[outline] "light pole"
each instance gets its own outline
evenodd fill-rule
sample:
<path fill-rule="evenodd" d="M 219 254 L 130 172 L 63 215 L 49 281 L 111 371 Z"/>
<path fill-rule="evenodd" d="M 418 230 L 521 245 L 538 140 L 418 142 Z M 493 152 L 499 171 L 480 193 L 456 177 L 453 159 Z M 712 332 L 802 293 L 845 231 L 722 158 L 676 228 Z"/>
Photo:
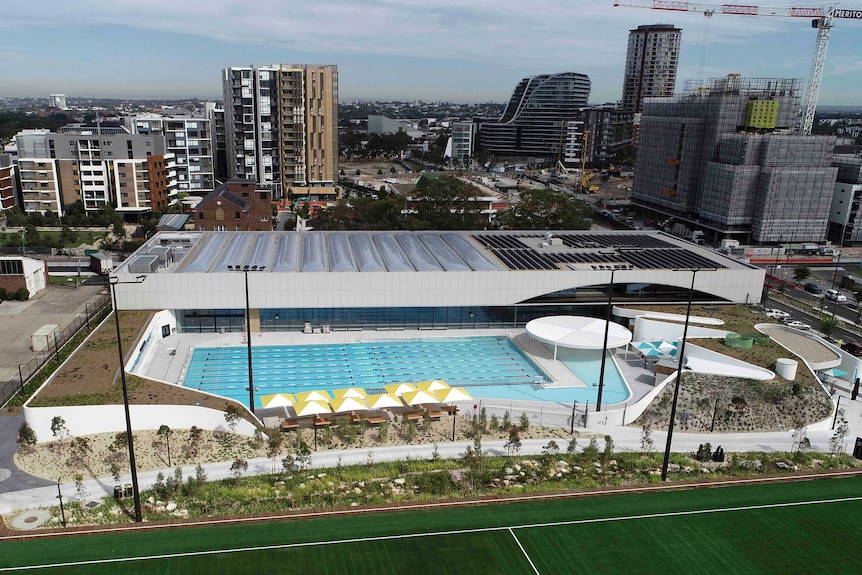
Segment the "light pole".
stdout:
<path fill-rule="evenodd" d="M 673 399 L 671 406 L 671 411 L 666 443 L 661 473 L 661 477 L 662 481 L 667 481 L 667 475 L 677 406 L 681 380 L 681 375 L 684 368 L 685 354 L 685 350 L 695 283 L 696 275 L 699 271 L 705 271 L 701 268 L 697 269 L 683 270 L 677 271 L 691 271 L 692 275 L 683 334 L 677 355 L 678 359 L 678 364 L 674 387 Z M 711 267 L 708 271 L 714 271 Z"/>
<path fill-rule="evenodd" d="M 604 379 L 607 351 L 607 345 L 609 334 L 610 321 L 611 321 L 612 298 L 614 283 L 614 274 L 615 270 L 611 270 L 608 300 L 606 316 L 606 322 L 602 350 L 596 408 L 597 413 L 601 411 Z"/>
<path fill-rule="evenodd" d="M 117 343 L 124 409 L 126 430 L 133 492 L 135 522 L 142 522 L 142 517 L 139 488 L 138 483 L 134 450 L 134 445 L 127 388 L 124 365 L 124 356 L 122 344 L 119 317 L 116 299 L 116 284 L 132 284 L 141 283 L 146 280 L 147 275 L 139 275 L 132 281 L 121 282 L 117 276 L 110 276 L 109 282 L 115 319 Z"/>
<path fill-rule="evenodd" d="M 571 425 L 570 434 L 573 435 L 574 433 L 575 422 L 576 414 L 576 410 L 578 402 L 579 401 L 575 400 L 574 399 L 573 404 L 571 420 Z"/>
<path fill-rule="evenodd" d="M 254 415 L 254 393 L 253 372 L 252 353 L 250 319 L 250 310 L 248 280 L 248 276 L 249 272 L 255 272 L 264 271 L 267 266 L 232 265 L 228 265 L 228 270 L 241 272 L 244 274 L 245 304 L 245 326 L 247 350 L 247 363 L 249 386 L 249 409 Z"/>

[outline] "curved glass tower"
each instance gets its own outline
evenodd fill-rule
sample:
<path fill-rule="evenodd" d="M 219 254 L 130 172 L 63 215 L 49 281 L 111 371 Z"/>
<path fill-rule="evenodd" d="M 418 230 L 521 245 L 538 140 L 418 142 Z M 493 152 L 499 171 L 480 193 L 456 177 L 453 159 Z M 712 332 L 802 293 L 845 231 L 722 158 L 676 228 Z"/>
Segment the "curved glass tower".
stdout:
<path fill-rule="evenodd" d="M 515 89 L 500 119 L 495 122 L 488 122 L 480 124 L 480 142 L 483 147 L 497 156 L 558 158 L 562 156 L 562 143 L 564 134 L 568 139 L 568 123 L 582 120 L 581 109 L 588 105 L 591 84 L 587 75 L 569 72 L 554 74 L 544 74 L 523 79 Z"/>

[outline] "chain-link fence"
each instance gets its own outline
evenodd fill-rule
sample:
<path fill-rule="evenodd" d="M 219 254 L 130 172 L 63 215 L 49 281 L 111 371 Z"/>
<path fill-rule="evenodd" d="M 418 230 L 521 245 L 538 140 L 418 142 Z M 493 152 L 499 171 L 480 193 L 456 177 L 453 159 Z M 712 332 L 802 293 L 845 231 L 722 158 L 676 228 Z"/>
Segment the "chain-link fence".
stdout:
<path fill-rule="evenodd" d="M 28 362 L 18 365 L 18 376 L 0 385 L 0 405 L 5 405 L 8 400 L 22 389 L 29 381 L 50 359 L 59 359 L 61 351 L 65 345 L 83 329 L 89 329 L 95 325 L 110 307 L 110 298 L 107 294 L 93 302 L 86 304 L 84 312 L 77 315 L 69 325 L 53 334 L 48 346 L 34 355 Z"/>

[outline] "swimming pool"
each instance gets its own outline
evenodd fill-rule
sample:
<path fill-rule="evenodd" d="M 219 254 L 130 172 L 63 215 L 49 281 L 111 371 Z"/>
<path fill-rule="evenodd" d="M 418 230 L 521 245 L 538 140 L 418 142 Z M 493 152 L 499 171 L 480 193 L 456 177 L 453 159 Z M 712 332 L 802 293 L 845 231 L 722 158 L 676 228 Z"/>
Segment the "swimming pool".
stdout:
<path fill-rule="evenodd" d="M 253 346 L 253 369 L 256 403 L 260 407 L 260 396 L 273 393 L 360 387 L 370 392 L 380 391 L 385 384 L 441 379 L 453 386 L 464 386 L 473 396 L 515 400 L 552 401 L 586 401 L 591 396 L 595 400 L 596 388 L 541 388 L 549 379 L 509 338 L 501 336 L 416 339 L 318 345 Z M 248 397 L 247 351 L 245 347 L 202 347 L 195 349 L 182 382 L 184 386 L 245 402 Z M 596 357 L 591 360 L 586 352 L 569 354 L 575 350 L 565 350 L 558 358 L 585 382 L 597 381 L 599 351 L 592 352 Z M 613 402 L 609 394 L 619 393 L 624 401 L 628 392 L 612 361 L 607 361 L 604 396 L 609 404 Z M 614 375 L 618 381 L 619 392 L 610 391 Z"/>

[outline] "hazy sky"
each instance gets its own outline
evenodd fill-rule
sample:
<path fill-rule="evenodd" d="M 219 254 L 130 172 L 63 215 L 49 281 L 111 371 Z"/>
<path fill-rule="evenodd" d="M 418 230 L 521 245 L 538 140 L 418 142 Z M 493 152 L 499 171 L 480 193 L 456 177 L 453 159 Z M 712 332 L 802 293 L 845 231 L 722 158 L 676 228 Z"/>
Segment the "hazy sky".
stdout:
<path fill-rule="evenodd" d="M 702 15 L 612 6 L 614 0 L 205 0 L 26 0 L 5 2 L 0 14 L 0 97 L 46 96 L 51 93 L 64 93 L 68 96 L 221 98 L 220 69 L 231 66 L 286 63 L 336 64 L 339 69 L 339 100 L 384 99 L 467 102 L 507 101 L 519 79 L 530 75 L 569 71 L 587 74 L 592 82 L 592 104 L 620 99 L 628 30 L 643 24 L 668 23 L 684 29 L 677 89 L 688 79 L 739 73 L 745 76 L 808 78 L 816 35 L 808 19 L 717 15 L 708 22 Z M 820 105 L 862 105 L 862 20 L 835 20 L 820 97 Z"/>

